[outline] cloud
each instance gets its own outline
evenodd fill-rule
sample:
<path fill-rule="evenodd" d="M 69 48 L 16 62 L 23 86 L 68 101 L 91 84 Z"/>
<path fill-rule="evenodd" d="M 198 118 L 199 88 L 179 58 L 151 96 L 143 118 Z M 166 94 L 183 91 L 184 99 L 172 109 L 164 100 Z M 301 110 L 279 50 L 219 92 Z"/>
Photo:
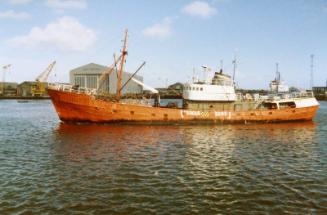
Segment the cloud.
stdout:
<path fill-rule="evenodd" d="M 26 4 L 32 1 L 33 0 L 8 0 L 9 3 L 15 5 L 19 5 Z"/>
<path fill-rule="evenodd" d="M 86 9 L 87 7 L 87 1 L 85 0 L 47 0 L 46 3 L 47 6 L 51 8 L 53 8 L 58 10 L 73 9 L 80 9 L 78 10 Z"/>
<path fill-rule="evenodd" d="M 185 6 L 182 10 L 182 12 L 188 15 L 195 16 L 203 18 L 208 18 L 211 16 L 215 15 L 217 12 L 217 10 L 213 7 L 210 6 L 207 2 L 201 1 L 193 1 L 193 2 Z"/>
<path fill-rule="evenodd" d="M 12 39 L 8 41 L 10 45 L 17 47 L 34 48 L 50 48 L 62 50 L 83 51 L 89 48 L 94 44 L 97 39 L 96 33 L 91 29 L 84 26 L 80 23 L 74 18 L 66 16 L 58 19 L 54 22 L 49 23 L 45 28 L 33 27 L 27 35 L 19 36 Z"/>
<path fill-rule="evenodd" d="M 168 37 L 171 35 L 172 31 L 171 24 L 172 26 L 172 19 L 168 17 L 159 22 L 149 27 L 144 29 L 142 32 L 144 36 L 155 38 L 159 38 L 163 39 Z"/>
<path fill-rule="evenodd" d="M 0 20 L 1 18 L 14 19 L 26 19 L 30 18 L 30 14 L 29 14 L 25 12 L 16 12 L 12 10 L 10 10 L 6 11 L 0 12 Z"/>

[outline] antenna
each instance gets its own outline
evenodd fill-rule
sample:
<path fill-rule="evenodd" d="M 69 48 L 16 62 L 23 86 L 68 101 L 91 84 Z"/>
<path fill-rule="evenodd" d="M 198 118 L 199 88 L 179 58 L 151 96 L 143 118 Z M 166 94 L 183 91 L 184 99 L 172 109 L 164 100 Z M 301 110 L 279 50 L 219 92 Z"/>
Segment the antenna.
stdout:
<path fill-rule="evenodd" d="M 206 65 L 202 65 L 203 71 L 203 81 L 206 82 L 206 73 L 208 66 Z"/>
<path fill-rule="evenodd" d="M 280 92 L 279 91 L 280 79 L 279 64 L 277 61 L 276 66 L 276 75 L 275 79 L 276 83 L 276 93 Z"/>
<path fill-rule="evenodd" d="M 280 75 L 279 68 L 279 64 L 277 61 L 276 66 L 276 79 L 275 77 L 276 81 L 278 81 L 279 82 L 281 78 Z"/>
<path fill-rule="evenodd" d="M 234 55 L 234 59 L 232 63 L 233 63 L 233 83 L 235 80 L 235 75 L 237 68 L 237 57 L 235 53 Z"/>
<path fill-rule="evenodd" d="M 220 66 L 222 72 L 223 70 L 223 60 L 220 60 Z"/>
<path fill-rule="evenodd" d="M 314 81 L 314 56 L 312 53 L 310 56 L 311 60 L 310 69 L 310 86 L 311 90 L 313 89 Z"/>
<path fill-rule="evenodd" d="M 192 83 L 195 83 L 195 68 L 193 66 L 193 72 Z"/>

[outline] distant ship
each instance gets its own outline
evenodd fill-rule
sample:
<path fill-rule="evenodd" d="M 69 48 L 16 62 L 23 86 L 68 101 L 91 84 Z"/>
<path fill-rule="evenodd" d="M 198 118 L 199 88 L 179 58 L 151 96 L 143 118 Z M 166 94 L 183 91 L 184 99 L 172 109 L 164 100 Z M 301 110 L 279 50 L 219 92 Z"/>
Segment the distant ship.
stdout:
<path fill-rule="evenodd" d="M 117 73 L 117 93 L 113 96 L 104 96 L 99 93 L 99 90 L 91 89 L 84 89 L 77 86 L 57 84 L 48 85 L 48 93 L 51 99 L 60 119 L 66 122 L 89 122 L 102 123 L 123 122 L 146 123 L 196 123 L 200 122 L 211 123 L 241 123 L 262 122 L 266 123 L 275 122 L 298 121 L 309 121 L 313 119 L 320 105 L 310 92 L 294 93 L 280 92 L 280 90 L 273 94 L 267 96 L 251 95 L 244 96 L 236 94 L 233 79 L 221 70 L 215 73 L 211 80 L 197 81 L 190 83 L 184 84 L 183 95 L 183 106 L 179 107 L 171 103 L 166 106 L 161 106 L 158 92 L 154 89 L 132 78 L 127 81 L 134 81 L 153 92 L 155 95 L 155 100 L 152 104 L 143 98 L 135 99 L 122 98 L 121 91 L 127 82 L 122 85 L 121 80 L 122 74 L 127 53 L 127 31 L 126 29 L 122 51 L 120 57 L 115 60 L 112 66 L 108 70 L 103 72 L 100 81 L 102 80 L 116 68 L 119 62 L 119 69 Z"/>
<path fill-rule="evenodd" d="M 276 76 L 274 80 L 272 82 L 271 80 L 270 87 L 270 91 L 273 93 L 287 93 L 289 92 L 289 88 L 281 79 L 281 77 L 278 67 L 279 66 L 277 62 L 276 64 Z"/>

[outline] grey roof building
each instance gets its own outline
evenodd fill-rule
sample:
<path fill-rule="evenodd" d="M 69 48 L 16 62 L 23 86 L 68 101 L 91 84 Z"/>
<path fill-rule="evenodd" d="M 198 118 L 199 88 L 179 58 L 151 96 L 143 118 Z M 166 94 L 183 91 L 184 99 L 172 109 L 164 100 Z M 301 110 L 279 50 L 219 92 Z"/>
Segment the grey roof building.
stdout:
<path fill-rule="evenodd" d="M 109 67 L 93 63 L 92 63 L 76 68 L 70 71 L 70 83 L 74 85 L 78 85 L 81 87 L 97 89 L 98 87 L 98 81 L 103 71 L 105 71 Z M 101 87 L 103 91 L 111 93 L 116 93 L 117 79 L 117 75 L 114 70 L 110 75 L 105 81 Z M 139 85 L 132 81 L 130 81 L 124 88 L 121 93 L 123 94 L 130 93 L 142 93 L 143 87 Z M 122 79 L 122 85 L 130 78 L 132 74 L 124 71 Z M 143 77 L 137 75 L 133 77 L 143 83 Z"/>

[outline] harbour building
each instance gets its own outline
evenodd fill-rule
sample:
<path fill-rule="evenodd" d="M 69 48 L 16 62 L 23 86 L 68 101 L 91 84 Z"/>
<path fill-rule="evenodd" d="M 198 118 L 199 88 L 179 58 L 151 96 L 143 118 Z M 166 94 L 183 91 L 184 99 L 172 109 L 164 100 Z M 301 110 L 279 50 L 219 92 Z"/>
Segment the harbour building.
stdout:
<path fill-rule="evenodd" d="M 96 89 L 100 86 L 98 81 L 103 71 L 107 70 L 109 67 L 93 63 L 91 63 L 86 65 L 76 68 L 70 71 L 70 83 L 73 85 L 78 85 L 79 87 L 91 89 Z M 117 79 L 117 74 L 114 70 L 105 80 L 101 87 L 102 90 L 111 94 L 116 93 Z M 122 90 L 122 94 L 131 93 L 142 93 L 143 87 L 139 85 L 131 80 Z M 127 72 L 123 72 L 122 81 L 122 86 L 133 75 Z M 135 75 L 134 78 L 142 82 L 144 81 L 142 76 Z"/>
<path fill-rule="evenodd" d="M 327 84 L 326 82 L 326 86 L 317 86 L 312 88 L 314 89 L 312 89 L 315 96 L 318 100 L 327 100 Z"/>
<path fill-rule="evenodd" d="M 47 82 L 30 81 L 26 81 L 24 82 L 23 82 L 17 86 L 17 92 L 18 96 L 27 97 L 46 97 L 48 96 L 46 88 L 47 88 L 48 84 Z"/>
<path fill-rule="evenodd" d="M 0 82 L 0 96 L 16 96 L 17 94 L 17 86 L 18 84 L 14 82 Z"/>

